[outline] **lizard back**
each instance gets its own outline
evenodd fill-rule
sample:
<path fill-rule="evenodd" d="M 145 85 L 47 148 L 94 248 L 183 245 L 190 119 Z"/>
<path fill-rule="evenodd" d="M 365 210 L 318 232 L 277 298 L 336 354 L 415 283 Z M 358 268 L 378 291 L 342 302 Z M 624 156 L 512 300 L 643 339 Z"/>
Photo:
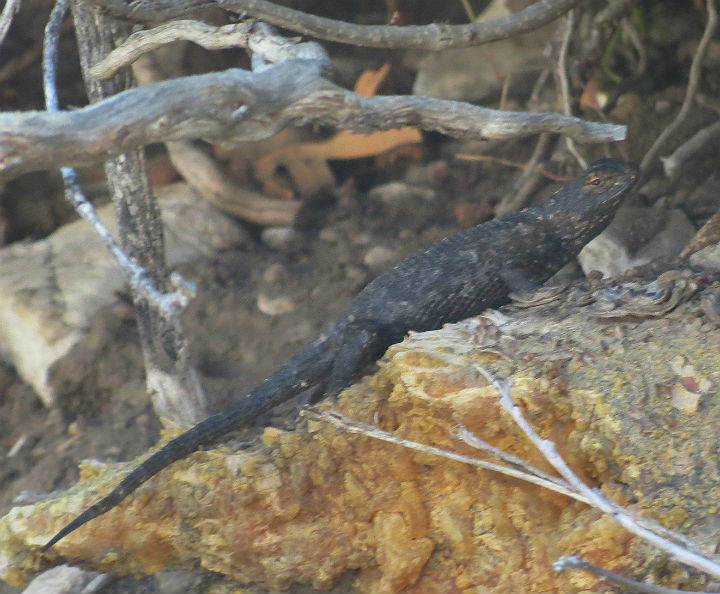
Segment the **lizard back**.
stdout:
<path fill-rule="evenodd" d="M 592 164 L 585 172 L 538 206 L 460 232 L 411 255 L 367 285 L 338 319 L 327 327 L 323 334 L 249 394 L 170 441 L 128 474 L 111 492 L 64 527 L 42 548 L 44 552 L 62 538 L 87 522 L 113 508 L 143 483 L 173 462 L 237 429 L 250 425 L 263 413 L 313 386 L 324 386 L 327 393 L 334 395 L 351 382 L 367 362 L 376 358 L 390 345 L 402 339 L 407 332 L 433 329 L 508 302 L 510 293 L 521 283 L 539 284 L 547 280 L 575 255 L 610 222 L 623 197 L 636 181 L 637 170 L 634 165 L 610 159 L 602 159 Z"/>

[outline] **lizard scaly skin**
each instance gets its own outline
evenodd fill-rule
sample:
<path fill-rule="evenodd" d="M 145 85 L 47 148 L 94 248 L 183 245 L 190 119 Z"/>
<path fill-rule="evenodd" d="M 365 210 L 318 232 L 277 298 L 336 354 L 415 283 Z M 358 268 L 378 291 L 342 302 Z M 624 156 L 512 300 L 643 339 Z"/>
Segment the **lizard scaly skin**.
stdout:
<path fill-rule="evenodd" d="M 173 462 L 239 428 L 252 424 L 259 416 L 307 389 L 320 386 L 325 396 L 335 396 L 353 381 L 366 364 L 379 358 L 387 347 L 403 339 L 407 332 L 433 329 L 508 303 L 511 291 L 524 290 L 544 282 L 579 253 L 582 248 L 608 225 L 624 197 L 636 182 L 637 170 L 634 165 L 610 159 L 602 159 L 593 163 L 584 173 L 537 206 L 482 224 L 449 237 L 409 256 L 368 284 L 333 323 L 316 339 L 249 394 L 175 438 L 133 470 L 112 492 L 82 513 L 59 532 L 43 548 L 43 552 L 75 529 L 112 508 L 144 482 Z"/>

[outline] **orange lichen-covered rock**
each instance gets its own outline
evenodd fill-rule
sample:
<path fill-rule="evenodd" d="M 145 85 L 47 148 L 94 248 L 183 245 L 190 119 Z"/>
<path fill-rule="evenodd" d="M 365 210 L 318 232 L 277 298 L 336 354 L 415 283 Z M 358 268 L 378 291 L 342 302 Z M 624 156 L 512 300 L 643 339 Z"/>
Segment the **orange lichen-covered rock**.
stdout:
<path fill-rule="evenodd" d="M 596 577 L 581 573 L 555 574 L 551 565 L 561 555 L 578 554 L 599 565 L 641 577 L 653 572 L 671 586 L 700 584 L 598 511 L 556 493 L 462 463 L 339 430 L 319 421 L 301 421 L 293 432 L 268 427 L 249 449 L 222 447 L 196 453 L 168 467 L 113 510 L 70 534 L 43 558 L 38 548 L 59 528 L 118 481 L 129 465 L 85 466 L 81 483 L 55 498 L 12 509 L 0 522 L 0 570 L 4 579 L 19 584 L 42 565 L 62 559 L 77 565 L 114 573 L 150 573 L 166 567 L 203 567 L 244 583 L 263 582 L 277 590 L 299 581 L 326 589 L 344 572 L 358 569 L 355 585 L 362 592 L 563 592 L 603 590 Z M 560 452 L 582 478 L 614 500 L 690 534 L 702 544 L 714 545 L 719 529 L 710 521 L 720 494 L 718 452 L 710 436 L 720 420 L 720 402 L 706 395 L 720 384 L 720 338 L 687 324 L 687 311 L 676 312 L 661 320 L 641 320 L 620 326 L 591 320 L 580 312 L 549 317 L 540 310 L 507 318 L 498 327 L 483 317 L 409 337 L 389 350 L 375 375 L 346 390 L 336 402 L 321 405 L 404 438 L 470 455 L 483 456 L 454 436 L 454 428 L 461 423 L 480 438 L 549 472 L 550 467 L 496 402 L 497 392 L 478 371 L 478 364 L 498 376 L 513 376 L 513 397 L 542 437 L 554 440 Z M 707 391 L 698 398 L 702 415 L 673 405 L 671 387 L 679 383 Z M 677 357 L 683 357 L 682 378 L 678 376 Z"/>

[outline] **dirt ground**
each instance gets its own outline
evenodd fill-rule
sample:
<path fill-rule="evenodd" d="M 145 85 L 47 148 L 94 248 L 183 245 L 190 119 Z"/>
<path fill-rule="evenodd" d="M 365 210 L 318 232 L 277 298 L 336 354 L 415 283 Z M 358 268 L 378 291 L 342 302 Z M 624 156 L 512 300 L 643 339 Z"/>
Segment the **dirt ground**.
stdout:
<path fill-rule="evenodd" d="M 242 395 L 270 374 L 330 322 L 368 281 L 406 254 L 490 215 L 495 204 L 511 187 L 518 171 L 495 163 L 458 161 L 455 155 L 472 151 L 479 143 L 461 142 L 426 134 L 420 155 L 380 162 L 372 158 L 331 164 L 338 185 L 325 199 L 308 201 L 296 226 L 297 239 L 277 249 L 262 241 L 258 227 L 248 226 L 249 242 L 216 254 L 211 260 L 185 265 L 179 271 L 199 287 L 199 295 L 185 314 L 185 325 L 197 364 L 214 410 Z M 132 308 L 127 295 L 119 295 L 117 304 L 100 312 L 82 346 L 53 371 L 57 384 L 70 377 L 75 387 L 81 377 L 82 389 L 67 392 L 56 409 L 48 410 L 14 371 L 11 360 L 0 363 L 0 513 L 5 513 L 22 493 L 45 493 L 70 486 L 78 477 L 77 464 L 81 459 L 124 460 L 139 454 L 156 442 L 161 428 L 145 395 L 142 362 Z M 607 116 L 611 121 L 630 125 L 629 138 L 621 147 L 629 159 L 639 161 L 657 132 L 669 123 L 682 101 L 691 54 L 651 46 L 649 70 L 663 62 L 662 76 L 645 76 L 623 94 L 632 96 L 632 109 L 621 101 Z M 73 216 L 60 191 L 56 172 L 28 175 L 8 183 L 1 201 L 7 243 L 41 238 Z M 38 109 L 38 60 L 28 70 L 3 84 L 3 109 Z M 709 150 L 695 157 L 680 185 L 666 199 L 672 202 L 686 197 L 711 174 L 717 156 Z M 485 143 L 483 153 L 520 162 L 528 160 L 535 141 L 529 140 Z M 37 39 L 43 20 L 31 26 L 26 15 L 9 41 L 9 57 L 18 56 L 23 45 Z M 412 185 L 417 179 L 428 194 L 405 193 L 395 200 L 371 191 L 392 180 Z M 159 591 L 157 580 L 123 578 L 105 591 L 128 592 Z M 696 109 L 680 136 L 685 138 L 717 117 L 716 107 Z M 258 309 L 258 297 L 290 299 L 293 311 L 270 316 Z M 704 24 L 697 10 L 687 7 L 681 20 L 696 41 Z M 701 87 L 708 96 L 720 89 L 717 54 L 711 69 L 705 71 Z M 564 175 L 571 171 L 559 143 L 554 141 L 555 162 L 544 162 L 548 168 Z M 582 146 L 582 153 L 589 159 L 607 154 L 618 157 L 618 146 Z M 392 92 L 406 92 L 411 73 L 404 69 L 394 82 Z M 68 73 L 67 96 L 78 96 L 80 85 L 76 71 Z M 381 52 L 358 51 L 358 62 L 380 64 Z M 698 226 L 709 213 L 700 207 L 687 212 Z M 545 180 L 533 196 L 540 198 L 558 185 Z M 0 594 L 9 594 L 20 591 L 0 583 Z M 663 18 L 673 16 L 667 1 Z M 484 104 L 496 108 L 499 96 Z M 648 21 L 660 10 L 644 12 Z"/>

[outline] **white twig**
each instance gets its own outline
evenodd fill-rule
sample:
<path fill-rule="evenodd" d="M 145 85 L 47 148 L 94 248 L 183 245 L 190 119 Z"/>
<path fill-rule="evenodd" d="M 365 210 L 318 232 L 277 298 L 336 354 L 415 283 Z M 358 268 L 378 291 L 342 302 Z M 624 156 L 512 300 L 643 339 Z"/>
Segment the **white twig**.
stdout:
<path fill-rule="evenodd" d="M 24 432 L 18 439 L 11 447 L 6 455 L 6 457 L 10 458 L 15 456 L 27 442 L 28 436 Z"/>
<path fill-rule="evenodd" d="M 532 442 L 567 482 L 573 490 L 587 498 L 592 506 L 611 516 L 630 532 L 646 540 L 655 546 L 667 552 L 679 561 L 716 577 L 720 577 L 720 564 L 708 556 L 696 553 L 675 544 L 640 525 L 622 508 L 606 498 L 597 490 L 587 487 L 573 472 L 558 453 L 553 442 L 540 437 L 525 418 L 520 408 L 513 402 L 510 392 L 510 382 L 496 378 L 480 366 L 476 366 L 477 370 L 491 383 L 497 388 L 500 394 L 499 402 Z"/>
<path fill-rule="evenodd" d="M 5 5 L 0 16 L 0 44 L 1 46 L 8 32 L 15 14 L 20 10 L 21 0 L 6 0 Z"/>
<path fill-rule="evenodd" d="M 685 120 L 691 107 L 699 83 L 702 63 L 707 46 L 715 31 L 718 18 L 716 4 L 716 0 L 706 0 L 706 5 L 708 16 L 706 26 L 692 61 L 684 101 L 674 120 L 666 127 L 647 152 L 642 160 L 640 165 L 641 177 L 646 177 L 648 170 L 653 164 L 657 155 L 665 143 L 677 130 Z"/>
<path fill-rule="evenodd" d="M 329 59 L 324 49 L 316 42 L 299 43 L 295 40 L 285 38 L 277 34 L 273 28 L 261 22 L 249 20 L 220 27 L 215 27 L 195 20 L 179 20 L 164 24 L 149 30 L 138 31 L 129 36 L 126 40 L 90 69 L 91 74 L 100 79 L 108 78 L 122 68 L 130 65 L 143 55 L 162 46 L 181 41 L 190 41 L 210 50 L 237 47 L 249 48 L 254 54 L 259 53 L 269 62 L 276 63 L 290 59 L 318 60 L 326 64 Z"/>
<path fill-rule="evenodd" d="M 543 472 L 536 469 L 537 474 L 525 472 L 494 463 L 467 456 L 448 450 L 404 439 L 381 430 L 374 426 L 351 419 L 335 411 L 320 411 L 313 409 L 302 410 L 301 415 L 311 420 L 327 422 L 347 432 L 365 435 L 369 437 L 411 449 L 472 465 L 479 468 L 496 472 L 541 486 L 585 503 L 589 503 L 588 499 L 568 489 L 553 476 L 549 480 L 537 475 Z"/>
<path fill-rule="evenodd" d="M 508 453 L 495 447 L 474 435 L 464 425 L 459 425 L 452 435 L 474 448 L 486 451 L 509 464 L 515 465 L 522 469 L 529 474 L 534 475 L 549 481 L 570 491 L 572 490 L 566 482 L 535 467 L 518 457 Z"/>
<path fill-rule="evenodd" d="M 562 557 L 553 564 L 553 568 L 560 573 L 569 569 L 574 570 L 584 570 L 594 574 L 608 582 L 622 587 L 627 590 L 634 593 L 636 592 L 644 594 L 710 594 L 712 593 L 695 592 L 684 590 L 679 590 L 636 581 L 616 573 L 595 565 L 577 556 L 570 556 L 566 557 Z"/>
<path fill-rule="evenodd" d="M 156 289 L 145 270 L 133 262 L 122 249 L 98 216 L 93 206 L 84 195 L 80 187 L 77 175 L 74 169 L 67 167 L 60 168 L 65 188 L 66 196 L 80 216 L 92 225 L 100 238 L 119 263 L 134 290 L 143 297 L 156 303 L 162 314 L 168 316 L 177 316 L 186 308 L 196 291 L 195 284 L 184 281 L 178 274 L 173 274 L 170 279 L 176 290 L 168 293 L 162 293 Z M 69 0 L 58 0 L 52 11 L 45 31 L 43 59 L 43 84 L 47 110 L 51 112 L 60 110 L 56 86 L 56 75 L 57 53 L 60 25 L 63 17 L 68 8 Z"/>

